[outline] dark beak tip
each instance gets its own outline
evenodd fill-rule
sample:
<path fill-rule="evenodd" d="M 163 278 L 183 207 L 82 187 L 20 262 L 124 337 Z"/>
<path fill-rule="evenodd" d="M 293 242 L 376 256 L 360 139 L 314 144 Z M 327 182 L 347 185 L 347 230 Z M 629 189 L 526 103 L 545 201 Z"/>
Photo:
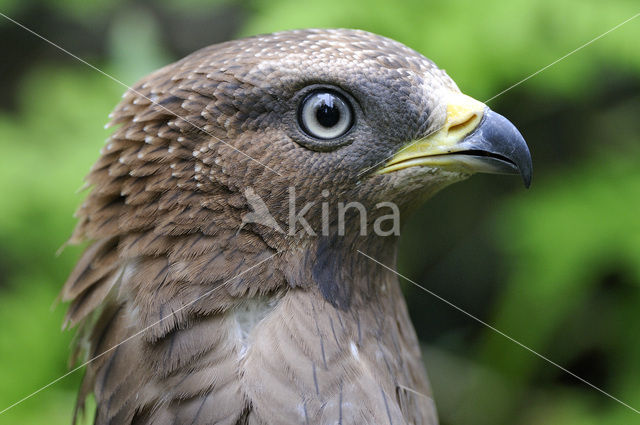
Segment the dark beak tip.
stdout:
<path fill-rule="evenodd" d="M 487 108 L 485 111 L 485 115 L 478 129 L 476 142 L 480 148 L 483 148 L 488 152 L 505 157 L 512 161 L 522 178 L 525 188 L 530 188 L 533 171 L 532 161 L 530 151 L 523 137 L 516 127 L 505 117 Z"/>
<path fill-rule="evenodd" d="M 526 142 L 525 143 L 523 138 L 522 141 L 526 149 L 526 155 L 523 162 L 519 167 L 519 169 L 525 188 L 528 189 L 530 188 L 533 176 L 533 169 L 532 158 Z"/>
<path fill-rule="evenodd" d="M 529 189 L 532 181 L 533 174 L 533 170 L 532 161 L 528 148 L 526 151 L 526 155 L 521 162 L 517 167 L 523 181 L 523 183 L 526 189 Z"/>

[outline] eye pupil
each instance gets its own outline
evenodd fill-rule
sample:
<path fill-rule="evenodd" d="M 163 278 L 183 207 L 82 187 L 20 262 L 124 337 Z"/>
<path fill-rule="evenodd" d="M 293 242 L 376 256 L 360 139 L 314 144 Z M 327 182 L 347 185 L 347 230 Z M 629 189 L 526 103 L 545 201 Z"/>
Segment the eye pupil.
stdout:
<path fill-rule="evenodd" d="M 354 119 L 353 109 L 349 101 L 342 95 L 332 90 L 319 90 L 311 93 L 301 102 L 298 117 L 300 126 L 304 132 L 311 137 L 316 139 L 327 140 L 336 139 L 346 134 L 353 125 Z"/>
<path fill-rule="evenodd" d="M 337 106 L 333 105 L 333 101 L 325 102 L 318 107 L 316 111 L 316 118 L 319 124 L 324 127 L 330 128 L 336 125 L 340 120 L 340 110 Z"/>

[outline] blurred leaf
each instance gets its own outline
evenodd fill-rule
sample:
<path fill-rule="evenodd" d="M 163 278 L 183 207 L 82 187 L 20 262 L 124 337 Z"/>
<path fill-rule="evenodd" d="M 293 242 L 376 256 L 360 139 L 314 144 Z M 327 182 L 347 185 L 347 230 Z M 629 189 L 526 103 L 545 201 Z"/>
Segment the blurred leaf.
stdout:
<path fill-rule="evenodd" d="M 132 85 L 140 78 L 156 69 L 165 65 L 171 61 L 168 54 L 162 49 L 160 28 L 151 14 L 144 10 L 135 8 L 128 8 L 118 13 L 112 22 L 110 30 L 110 48 L 113 61 L 115 76 L 126 84 Z"/>
<path fill-rule="evenodd" d="M 52 313 L 52 305 L 78 254 L 78 249 L 70 249 L 59 258 L 55 258 L 55 252 L 69 236 L 75 221 L 71 215 L 82 198 L 71 190 L 81 185 L 82 178 L 96 157 L 107 132 L 100 127 L 122 90 L 99 74 L 84 69 L 43 68 L 25 78 L 22 90 L 20 115 L 4 115 L 0 117 L 0 203 L 0 251 L 5 255 L 4 272 L 0 279 L 0 320 L 5 324 L 0 335 L 0 410 L 56 378 L 66 373 L 71 332 L 62 333 L 60 329 L 65 308 L 59 305 Z M 73 397 L 68 393 L 63 397 L 59 390 L 76 388 L 82 372 L 78 372 L 1 416 L 0 423 L 44 423 L 35 419 L 34 405 L 51 415 L 45 423 L 68 423 L 73 406 Z M 62 398 L 66 400 L 63 405 L 54 406 Z"/>
<path fill-rule="evenodd" d="M 637 160 L 640 151 L 637 144 L 627 152 L 602 152 L 584 164 L 537 183 L 543 190 L 533 190 L 507 204 L 497 218 L 500 240 L 511 270 L 508 285 L 499 302 L 494 323 L 497 328 L 546 356 L 557 345 L 563 346 L 562 354 L 568 359 L 578 351 L 578 345 L 568 347 L 552 338 L 571 338 L 561 326 L 581 309 L 599 289 L 598 277 L 613 267 L 631 271 L 633 286 L 640 287 L 640 229 L 640 165 Z M 638 370 L 638 344 L 634 336 L 640 332 L 640 316 L 634 313 L 619 321 L 605 322 L 607 326 L 597 334 L 597 326 L 579 330 L 579 341 L 589 341 L 590 335 L 602 337 L 607 334 L 616 333 L 618 359 L 611 367 L 614 374 L 622 379 L 611 383 L 616 387 L 606 389 L 617 394 L 626 388 L 628 392 L 620 394 L 621 398 L 637 396 L 628 403 L 640 405 L 636 384 L 624 383 L 634 375 L 626 375 L 631 370 Z M 511 380 L 523 384 L 535 378 L 534 373 L 554 367 L 496 334 L 488 332 L 483 347 L 482 357 Z M 631 311 L 640 303 L 640 294 L 636 289 L 629 300 Z M 608 320 L 614 313 L 601 310 L 601 320 Z M 605 348 L 606 341 L 601 339 L 592 342 Z M 604 300 L 599 298 L 599 308 L 604 310 Z M 622 300 L 615 303 L 620 309 Z M 585 314 L 599 314 L 592 310 Z"/>
<path fill-rule="evenodd" d="M 95 0 L 91 1 L 79 0 L 42 0 L 37 2 L 28 0 L 0 0 L 0 11 L 10 17 L 19 21 L 19 13 L 23 10 L 35 6 L 39 6 L 43 4 L 79 19 L 85 19 L 106 13 L 122 4 L 123 0 Z"/>

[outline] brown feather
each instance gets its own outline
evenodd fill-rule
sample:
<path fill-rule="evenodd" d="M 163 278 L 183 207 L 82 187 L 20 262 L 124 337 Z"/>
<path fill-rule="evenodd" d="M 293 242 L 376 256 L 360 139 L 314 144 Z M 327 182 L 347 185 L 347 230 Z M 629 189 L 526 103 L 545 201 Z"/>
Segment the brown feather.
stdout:
<path fill-rule="evenodd" d="M 91 392 L 97 400 L 96 424 L 255 424 L 438 424 L 416 338 L 397 281 L 391 273 L 365 264 L 356 249 L 363 249 L 392 264 L 395 254 L 396 238 L 361 238 L 350 230 L 344 239 L 328 240 L 298 231 L 290 233 L 244 220 L 254 210 L 245 192 L 250 189 L 263 198 L 279 226 L 288 225 L 290 187 L 296 188 L 298 206 L 324 199 L 322 189 L 331 189 L 334 203 L 345 199 L 374 204 L 393 196 L 401 204 L 413 198 L 410 187 L 382 177 L 360 178 L 359 172 L 392 152 L 392 141 L 404 142 L 438 120 L 423 113 L 438 102 L 434 93 L 458 88 L 430 61 L 400 44 L 365 32 L 342 30 L 308 30 L 210 46 L 149 75 L 128 91 L 110 117 L 113 133 L 86 179 L 91 191 L 77 213 L 79 221 L 70 243 L 91 242 L 61 291 L 63 300 L 71 302 L 66 323 L 81 326 L 75 356 L 84 348 L 89 363 L 78 398 L 77 415 Z M 304 148 L 292 104 L 305 86 L 327 83 L 365 97 L 363 105 L 371 116 L 357 118 L 372 125 L 370 133 L 355 133 L 349 145 L 337 150 Z M 404 116 L 420 114 L 406 122 L 417 127 L 404 129 L 386 122 L 394 114 Z M 315 210 L 306 217 L 316 226 L 321 218 Z M 388 108 L 376 116 L 378 105 Z M 399 94 L 417 92 L 403 99 Z"/>

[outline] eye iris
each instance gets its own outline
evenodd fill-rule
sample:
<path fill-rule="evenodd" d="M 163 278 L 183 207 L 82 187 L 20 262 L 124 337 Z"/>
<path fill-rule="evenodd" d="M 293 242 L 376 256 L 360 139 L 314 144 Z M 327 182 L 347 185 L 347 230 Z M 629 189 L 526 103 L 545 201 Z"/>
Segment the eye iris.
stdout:
<path fill-rule="evenodd" d="M 353 110 L 348 100 L 341 95 L 328 89 L 327 91 L 317 91 L 313 92 L 306 97 L 300 105 L 298 115 L 299 123 L 303 131 L 309 136 L 317 139 L 326 140 L 336 139 L 347 133 L 353 125 L 354 119 Z"/>
<path fill-rule="evenodd" d="M 316 110 L 316 119 L 320 125 L 326 128 L 330 128 L 336 125 L 340 120 L 340 108 L 334 104 L 333 96 L 329 95 L 322 95 L 321 101 Z"/>

